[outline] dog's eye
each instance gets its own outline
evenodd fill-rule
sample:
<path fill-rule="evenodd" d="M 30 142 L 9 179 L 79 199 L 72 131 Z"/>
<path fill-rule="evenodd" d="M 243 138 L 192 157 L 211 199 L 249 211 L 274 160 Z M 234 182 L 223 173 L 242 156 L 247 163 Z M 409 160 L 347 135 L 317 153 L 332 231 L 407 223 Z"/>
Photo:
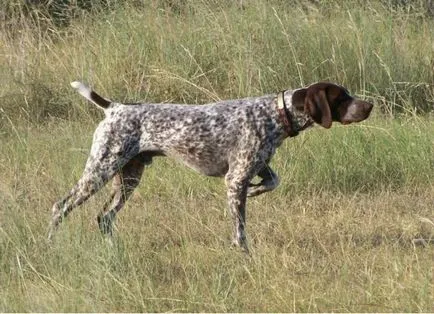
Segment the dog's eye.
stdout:
<path fill-rule="evenodd" d="M 343 102 L 351 99 L 352 98 L 348 92 L 349 91 L 345 90 L 339 94 L 336 100 L 338 102 Z"/>

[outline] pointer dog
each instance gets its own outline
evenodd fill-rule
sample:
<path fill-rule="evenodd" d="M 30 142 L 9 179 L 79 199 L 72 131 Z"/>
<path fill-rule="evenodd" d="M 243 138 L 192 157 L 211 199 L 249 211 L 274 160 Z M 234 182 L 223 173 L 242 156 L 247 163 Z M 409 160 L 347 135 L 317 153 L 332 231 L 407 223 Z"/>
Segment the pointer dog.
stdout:
<path fill-rule="evenodd" d="M 227 188 L 228 205 L 234 222 L 233 243 L 248 252 L 245 233 L 246 215 L 246 198 L 272 190 L 278 186 L 278 177 L 268 165 L 277 148 L 285 138 L 292 137 L 316 123 L 325 128 L 330 128 L 333 121 L 347 124 L 364 120 L 369 117 L 373 104 L 353 98 L 344 87 L 331 83 L 321 82 L 302 88 L 259 97 L 229 100 L 203 105 L 149 104 L 124 104 L 111 101 L 102 97 L 80 82 L 70 83 L 83 96 L 104 110 L 105 118 L 99 124 L 94 134 L 91 150 L 82 176 L 66 197 L 55 203 L 52 209 L 52 218 L 49 239 L 61 222 L 73 209 L 81 204 L 105 185 L 109 180 L 114 179 L 110 198 L 97 218 L 101 232 L 112 235 L 112 224 L 117 214 L 139 183 L 145 165 L 150 165 L 154 156 L 166 156 L 175 158 L 204 175 L 224 177 Z M 262 179 L 258 185 L 249 183 L 256 175 Z"/>

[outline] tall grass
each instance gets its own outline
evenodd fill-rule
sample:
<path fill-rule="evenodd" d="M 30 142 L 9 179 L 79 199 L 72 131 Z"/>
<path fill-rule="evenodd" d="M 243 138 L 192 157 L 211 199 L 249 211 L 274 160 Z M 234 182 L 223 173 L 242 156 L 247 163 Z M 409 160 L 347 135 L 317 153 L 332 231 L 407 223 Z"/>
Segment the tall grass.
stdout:
<path fill-rule="evenodd" d="M 27 7 L 17 2 L 5 3 L 0 36 L 0 312 L 22 311 L 43 312 L 183 311 L 340 312 L 423 312 L 434 311 L 432 241 L 434 237 L 433 194 L 434 161 L 433 146 L 434 123 L 430 114 L 433 102 L 433 20 L 420 0 L 408 5 L 395 5 L 396 1 L 177 1 L 108 1 L 108 10 L 93 4 L 91 10 L 72 0 L 65 14 L 53 16 L 41 7 Z M 202 177 L 172 161 L 157 158 L 144 175 L 143 182 L 119 216 L 113 247 L 98 233 L 95 216 L 106 198 L 109 186 L 71 214 L 50 245 L 46 240 L 51 205 L 77 181 L 83 169 L 96 123 L 102 114 L 79 97 L 69 86 L 69 82 L 77 79 L 88 82 L 103 95 L 118 100 L 193 103 L 264 94 L 326 80 L 339 82 L 358 95 L 375 103 L 375 111 L 369 121 L 349 126 L 334 125 L 331 130 L 316 128 L 282 144 L 271 164 L 282 180 L 278 190 L 248 200 L 247 227 L 252 254 L 251 258 L 230 247 L 231 222 L 226 209 L 225 186 L 220 179 Z"/>
<path fill-rule="evenodd" d="M 431 311 L 433 302 L 432 246 L 416 246 L 414 239 L 432 239 L 434 235 L 432 211 L 433 189 L 432 184 L 434 155 L 430 153 L 432 144 L 428 135 L 433 133 L 434 123 L 409 119 L 405 121 L 390 121 L 382 125 L 374 121 L 359 127 L 337 127 L 327 131 L 314 129 L 280 147 L 273 164 L 282 179 L 278 190 L 248 201 L 248 232 L 252 257 L 230 248 L 231 223 L 227 210 L 223 180 L 203 177 L 169 160 L 158 159 L 145 172 L 142 184 L 118 218 L 114 246 L 109 246 L 99 234 L 95 218 L 107 196 L 107 188 L 73 212 L 49 245 L 46 240 L 51 204 L 74 184 L 81 174 L 91 139 L 93 122 L 52 122 L 42 127 L 17 127 L 15 135 L 3 136 L 0 151 L 0 169 L 2 176 L 0 187 L 0 311 L 233 311 L 393 311 Z"/>
<path fill-rule="evenodd" d="M 50 116 L 65 116 L 79 114 L 83 109 L 77 103 L 68 83 L 77 79 L 87 81 L 104 94 L 120 100 L 171 101 L 185 103 L 193 103 L 258 94 L 305 85 L 320 80 L 337 81 L 353 91 L 374 100 L 382 110 L 392 115 L 404 111 L 431 111 L 433 102 L 433 56 L 434 20 L 419 7 L 409 9 L 388 7 L 378 2 L 369 2 L 364 4 L 331 2 L 314 6 L 311 2 L 300 2 L 296 5 L 288 5 L 283 1 L 265 1 L 245 2 L 241 7 L 238 2 L 218 2 L 196 1 L 180 5 L 181 11 L 162 5 L 166 2 L 150 1 L 121 5 L 114 11 L 103 11 L 98 14 L 77 14 L 68 27 L 61 28 L 45 23 L 31 23 L 24 19 L 13 29 L 3 26 L 0 68 L 3 73 L 0 88 L 3 110 L 11 119 L 24 118 L 31 121 L 40 121 Z"/>

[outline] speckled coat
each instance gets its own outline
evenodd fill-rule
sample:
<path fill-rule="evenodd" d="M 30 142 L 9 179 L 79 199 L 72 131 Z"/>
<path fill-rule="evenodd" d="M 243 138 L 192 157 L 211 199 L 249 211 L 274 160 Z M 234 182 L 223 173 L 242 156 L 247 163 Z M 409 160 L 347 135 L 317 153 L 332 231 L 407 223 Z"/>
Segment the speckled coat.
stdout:
<path fill-rule="evenodd" d="M 229 206 L 235 224 L 233 243 L 248 251 L 245 233 L 245 205 L 247 196 L 254 196 L 273 189 L 278 185 L 278 178 L 268 165 L 271 158 L 284 139 L 290 135 L 295 135 L 316 122 L 329 129 L 333 121 L 348 123 L 362 121 L 368 117 L 373 105 L 354 99 L 343 87 L 329 83 L 318 83 L 305 88 L 283 92 L 280 104 L 276 94 L 258 97 L 224 101 L 205 105 L 145 104 L 123 104 L 112 102 L 100 96 L 79 81 L 71 84 L 85 97 L 104 109 L 106 118 L 100 123 L 95 131 L 91 150 L 83 175 L 77 184 L 68 195 L 53 206 L 52 232 L 66 215 L 98 190 L 109 180 L 114 178 L 111 196 L 98 217 L 99 226 L 104 233 L 112 234 L 112 223 L 116 215 L 139 182 L 145 165 L 150 164 L 154 156 L 164 156 L 173 157 L 202 174 L 210 176 L 224 176 L 227 188 Z M 258 185 L 249 183 L 257 175 L 263 179 Z"/>

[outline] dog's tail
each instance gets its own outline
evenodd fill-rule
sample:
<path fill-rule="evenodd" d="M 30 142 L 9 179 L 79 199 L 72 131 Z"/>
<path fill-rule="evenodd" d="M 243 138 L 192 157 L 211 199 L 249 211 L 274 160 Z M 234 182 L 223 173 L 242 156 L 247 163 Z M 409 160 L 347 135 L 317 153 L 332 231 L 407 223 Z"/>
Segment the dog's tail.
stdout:
<path fill-rule="evenodd" d="M 104 98 L 89 88 L 89 87 L 82 83 L 77 81 L 73 81 L 75 82 L 71 82 L 71 86 L 76 89 L 81 95 L 87 99 L 103 109 L 105 109 L 109 108 L 112 102 L 111 101 Z"/>

